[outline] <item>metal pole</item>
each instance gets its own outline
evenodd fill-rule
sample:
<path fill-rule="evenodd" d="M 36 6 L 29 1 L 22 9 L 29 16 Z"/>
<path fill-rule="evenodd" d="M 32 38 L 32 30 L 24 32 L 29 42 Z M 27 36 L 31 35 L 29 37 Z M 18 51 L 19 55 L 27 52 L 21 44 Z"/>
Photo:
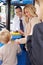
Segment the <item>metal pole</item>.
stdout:
<path fill-rule="evenodd" d="M 7 3 L 7 8 L 8 6 L 7 11 L 8 9 L 7 14 L 7 19 L 6 23 L 6 27 L 10 32 L 10 1 L 12 0 L 8 0 L 6 1 Z"/>

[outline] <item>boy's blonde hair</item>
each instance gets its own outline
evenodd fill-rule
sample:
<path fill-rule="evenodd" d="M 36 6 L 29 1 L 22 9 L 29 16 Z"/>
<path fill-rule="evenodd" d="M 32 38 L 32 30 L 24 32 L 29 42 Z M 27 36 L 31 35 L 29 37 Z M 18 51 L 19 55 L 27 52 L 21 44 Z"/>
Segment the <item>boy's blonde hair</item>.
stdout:
<path fill-rule="evenodd" d="M 0 33 L 0 42 L 3 42 L 8 43 L 8 41 L 9 41 L 11 36 L 9 31 L 7 29 L 3 29 Z"/>

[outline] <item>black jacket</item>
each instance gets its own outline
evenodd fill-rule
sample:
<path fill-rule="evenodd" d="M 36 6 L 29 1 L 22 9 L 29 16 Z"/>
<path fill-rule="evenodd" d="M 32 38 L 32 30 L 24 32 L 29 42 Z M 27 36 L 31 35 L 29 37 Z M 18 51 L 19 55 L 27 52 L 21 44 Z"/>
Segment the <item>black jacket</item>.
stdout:
<path fill-rule="evenodd" d="M 32 65 L 43 65 L 43 23 L 38 23 L 40 24 L 36 24 L 33 30 L 32 40 L 31 45 L 32 47 L 31 52 L 32 52 L 30 57 Z"/>

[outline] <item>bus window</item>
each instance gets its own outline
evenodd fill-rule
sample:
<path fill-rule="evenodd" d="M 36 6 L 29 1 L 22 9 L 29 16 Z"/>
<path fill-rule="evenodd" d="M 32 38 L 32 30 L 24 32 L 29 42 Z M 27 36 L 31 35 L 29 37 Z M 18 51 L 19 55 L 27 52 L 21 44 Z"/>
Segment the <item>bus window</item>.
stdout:
<path fill-rule="evenodd" d="M 34 0 L 11 0 L 11 4 L 15 4 L 13 5 L 17 4 L 15 5 L 20 4 L 20 5 L 27 4 L 33 4 L 34 2 Z"/>
<path fill-rule="evenodd" d="M 11 5 L 10 16 L 10 31 L 13 31 L 13 26 L 15 25 L 12 23 L 16 21 L 14 21 L 15 11 L 15 7 L 17 6 L 21 6 L 22 10 L 26 4 L 34 4 L 34 0 L 11 0 Z"/>
<path fill-rule="evenodd" d="M 0 30 L 3 30 L 1 29 L 6 28 L 6 9 L 5 0 L 2 1 L 2 0 L 0 2 Z"/>

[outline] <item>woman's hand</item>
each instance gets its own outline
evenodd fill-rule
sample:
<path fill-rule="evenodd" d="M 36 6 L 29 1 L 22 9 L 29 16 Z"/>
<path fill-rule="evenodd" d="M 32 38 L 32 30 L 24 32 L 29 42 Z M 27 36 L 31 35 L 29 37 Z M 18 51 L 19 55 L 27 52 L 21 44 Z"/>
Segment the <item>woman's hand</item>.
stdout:
<path fill-rule="evenodd" d="M 17 31 L 22 35 L 24 36 L 24 32 L 21 30 Z"/>

